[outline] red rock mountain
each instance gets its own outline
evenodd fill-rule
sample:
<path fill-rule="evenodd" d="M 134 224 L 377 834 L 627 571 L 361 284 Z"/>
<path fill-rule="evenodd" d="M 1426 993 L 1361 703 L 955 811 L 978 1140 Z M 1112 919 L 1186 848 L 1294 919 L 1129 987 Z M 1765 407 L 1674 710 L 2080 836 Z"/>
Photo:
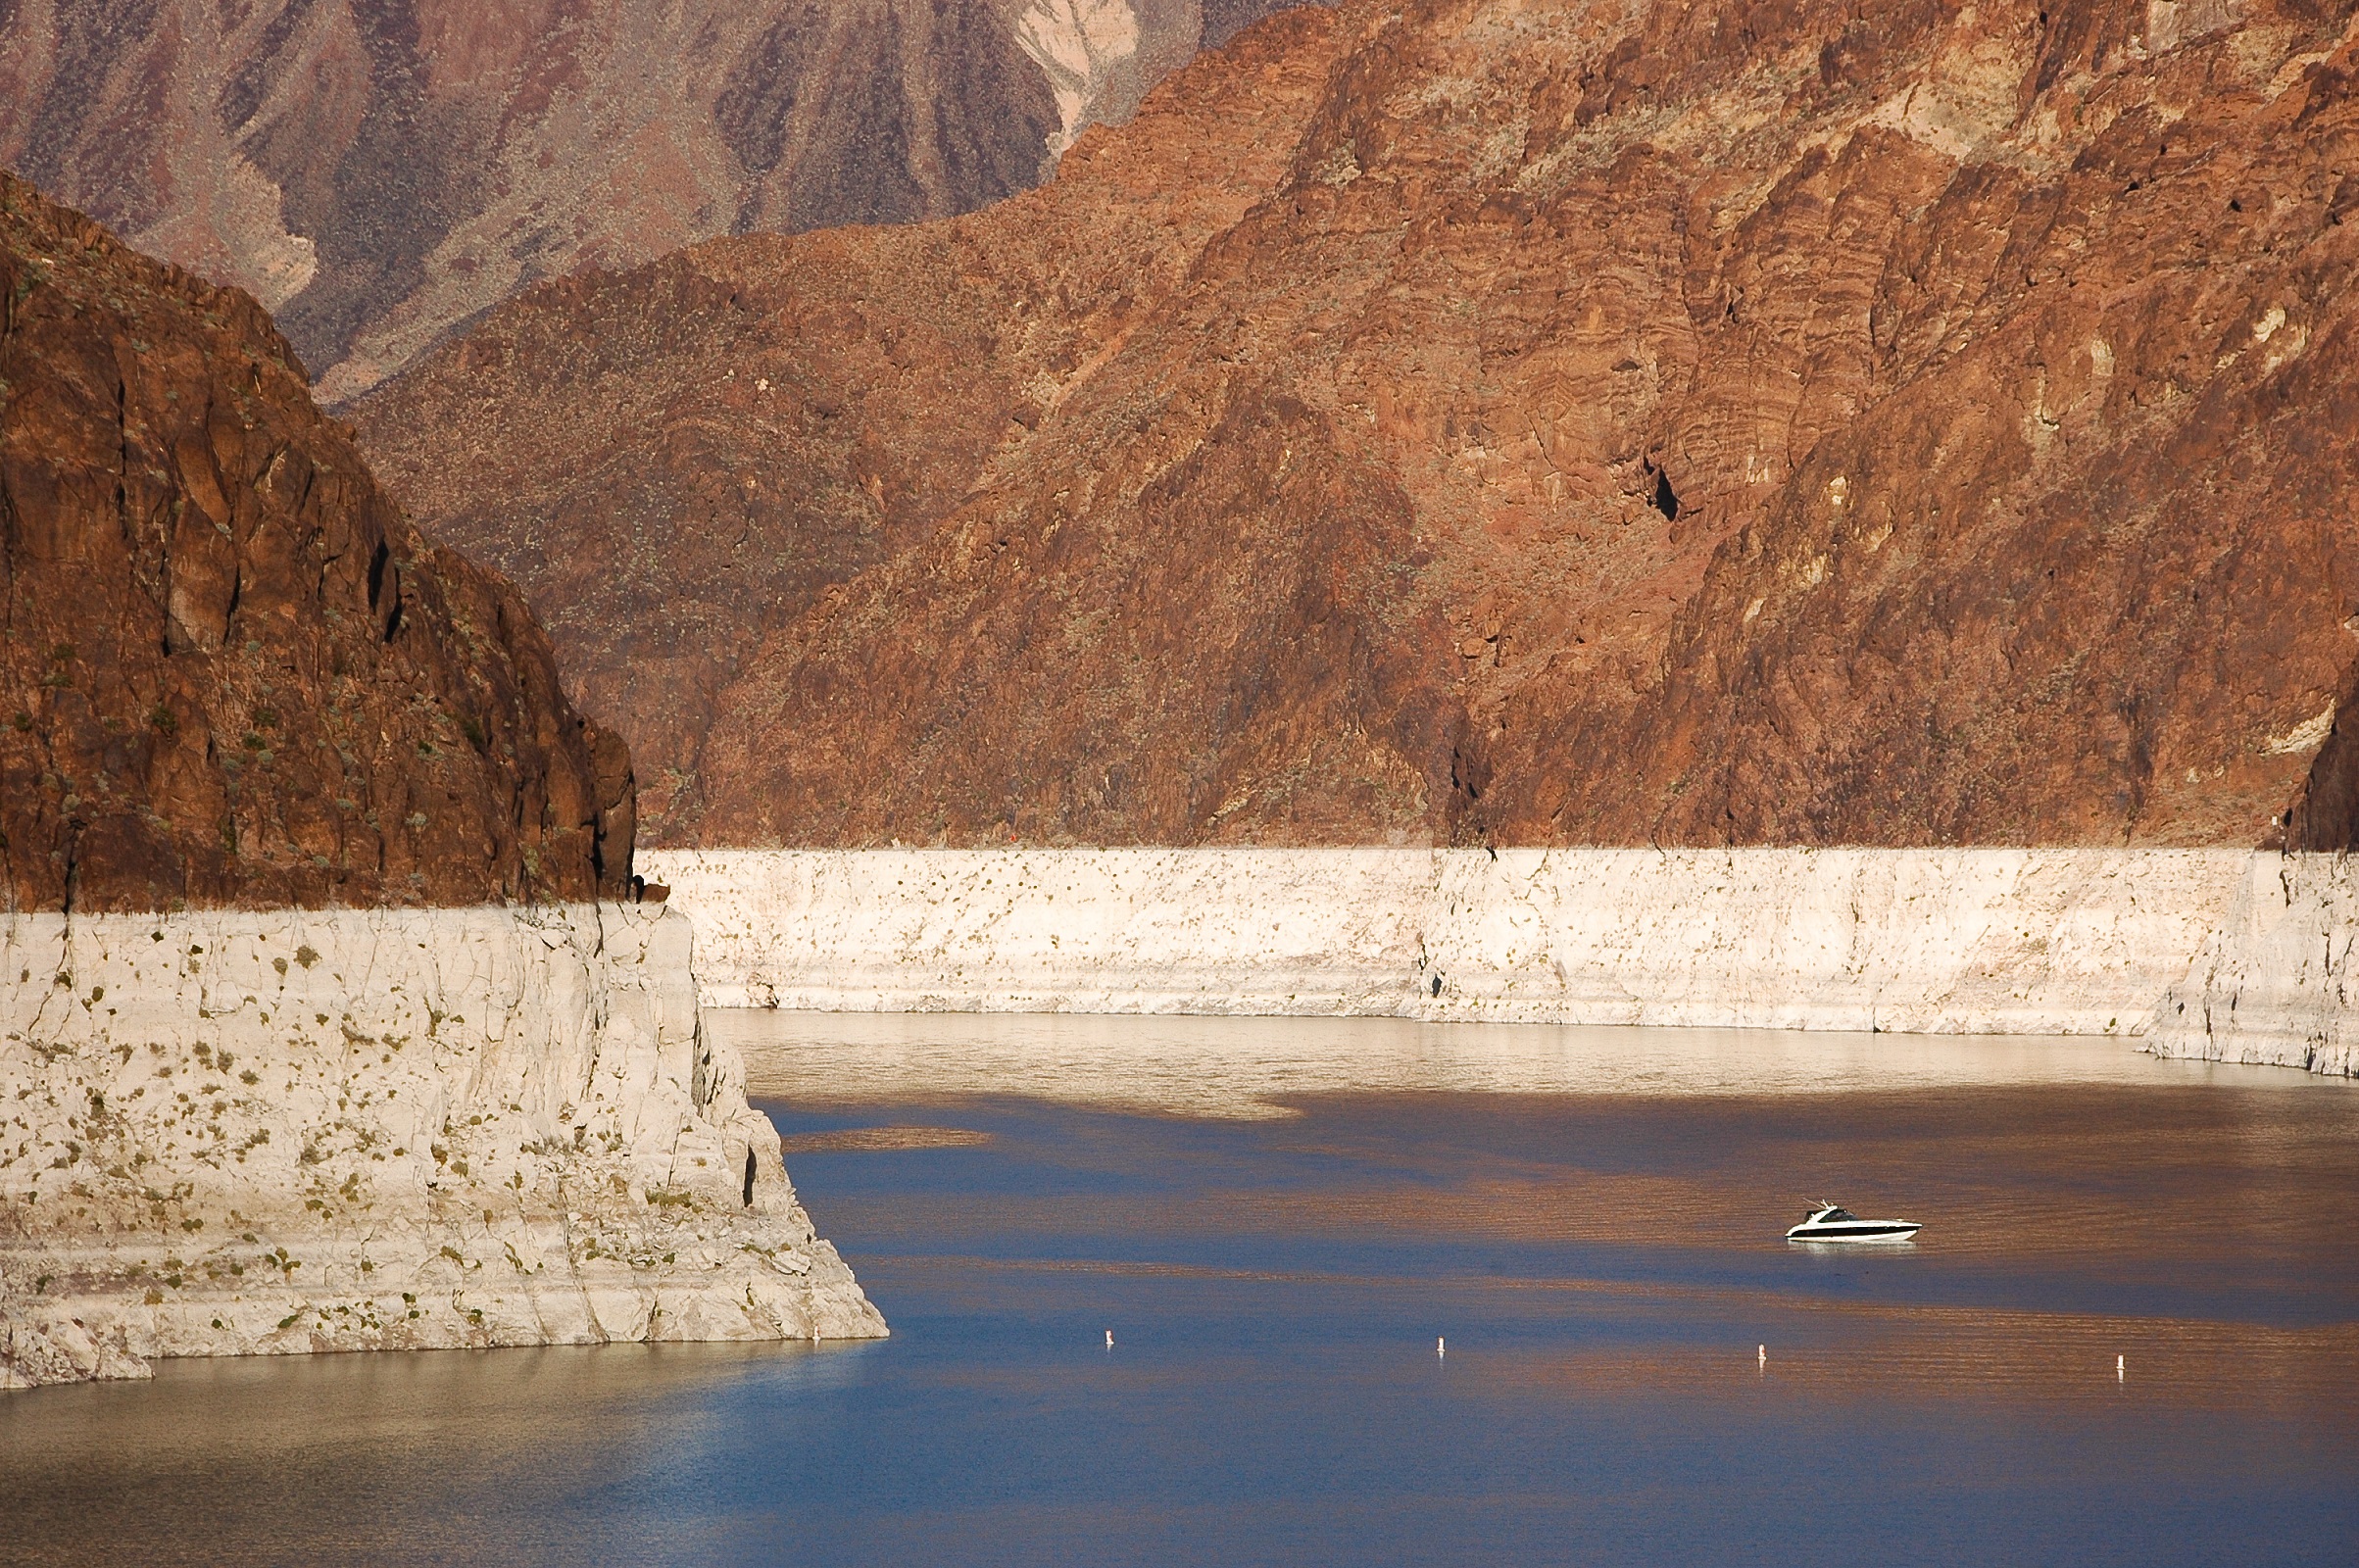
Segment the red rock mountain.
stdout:
<path fill-rule="evenodd" d="M 110 223 L 140 247 L 259 295 L 335 400 L 352 396 L 522 284 L 588 265 L 626 266 L 713 234 L 944 217 L 1035 184 L 1083 123 L 1125 117 L 1155 77 L 1271 7 L 1271 0 L 698 0 L 667 6 L 647 0 L 12 0 L 0 6 L 0 162 Z"/>
<path fill-rule="evenodd" d="M 0 900 L 7 910 L 160 909 L 179 906 L 457 904 L 620 893 L 629 880 L 634 809 L 628 754 L 618 739 L 580 718 L 564 699 L 547 642 L 510 585 L 416 534 L 373 483 L 345 431 L 314 408 L 300 363 L 253 299 L 128 251 L 98 225 L 0 172 Z"/>
<path fill-rule="evenodd" d="M 586 704 L 634 740 L 664 843 L 977 842 L 2256 843 L 2290 807 L 2301 842 L 2351 842 L 2359 745 L 2339 719 L 2359 665 L 2359 18 L 2349 0 L 1622 4 L 1419 0 L 1274 18 L 1164 83 L 1128 127 L 1085 136 L 1052 187 L 945 223 L 706 245 L 649 268 L 540 288 L 502 308 L 359 409 L 363 443 L 426 528 L 510 569 L 549 622 Z"/>

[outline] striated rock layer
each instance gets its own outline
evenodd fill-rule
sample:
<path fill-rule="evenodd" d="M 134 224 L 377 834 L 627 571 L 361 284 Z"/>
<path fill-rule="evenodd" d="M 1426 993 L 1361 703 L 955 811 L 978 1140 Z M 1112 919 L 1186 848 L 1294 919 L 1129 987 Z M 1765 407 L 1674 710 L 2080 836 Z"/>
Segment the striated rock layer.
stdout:
<path fill-rule="evenodd" d="M 543 636 L 509 585 L 413 533 L 309 396 L 294 358 L 255 302 L 127 251 L 100 228 L 0 173 L 0 1386 L 140 1372 L 148 1355 L 429 1346 L 878 1334 L 883 1324 L 793 1200 L 768 1123 L 745 1103 L 742 1075 L 698 1024 L 686 923 L 634 901 L 630 757 L 565 703 Z"/>
<path fill-rule="evenodd" d="M 911 220 L 962 212 L 1037 182 L 1085 124 L 1125 118 L 1153 79 L 1269 8 L 1268 0 L 831 0 L 831 4 L 542 0 L 501 7 L 438 0 L 397 6 L 282 0 L 229 7 L 190 0 L 24 0 L 0 9 L 0 162 L 104 219 L 145 249 L 253 292 L 271 308 L 331 399 L 362 391 L 458 324 L 536 279 L 588 267 L 628 266 L 717 233 Z"/>
<path fill-rule="evenodd" d="M 705 1034 L 697 1014 L 686 920 L 658 906 L 582 904 L 526 909 L 237 910 L 0 918 L 0 1389 L 75 1378 L 144 1375 L 148 1356 L 679 1340 L 860 1337 L 883 1334 L 883 1322 L 795 1200 L 769 1121 L 748 1106 L 736 1054 Z"/>
<path fill-rule="evenodd" d="M 1421 0 L 1273 19 L 1169 78 L 1122 132 L 1085 136 L 1054 186 L 960 220 L 881 234 L 710 245 L 644 270 L 540 290 L 498 310 L 358 411 L 364 441 L 427 528 L 509 565 L 551 624 L 590 707 L 669 765 L 651 815 L 664 844 L 1322 843 L 2256 845 L 2294 811 L 2296 845 L 2349 845 L 2359 766 L 2335 721 L 2353 682 L 2359 560 L 2342 519 L 2359 498 L 2359 14 L 2347 0 L 1779 3 Z M 735 584 L 668 620 L 678 577 Z"/>

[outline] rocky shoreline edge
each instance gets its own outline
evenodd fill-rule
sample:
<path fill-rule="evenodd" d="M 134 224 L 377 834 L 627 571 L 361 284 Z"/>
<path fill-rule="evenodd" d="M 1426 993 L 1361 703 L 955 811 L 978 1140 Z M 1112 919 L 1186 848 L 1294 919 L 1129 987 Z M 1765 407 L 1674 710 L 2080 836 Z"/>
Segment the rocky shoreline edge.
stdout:
<path fill-rule="evenodd" d="M 600 902 L 542 906 L 0 915 L 0 1388 L 146 1373 L 152 1356 L 666 1341 L 870 1338 L 886 1333 L 882 1318 L 796 1200 L 769 1121 L 748 1105 L 736 1053 L 703 1029 L 693 989 L 689 922 L 658 906 Z"/>
<path fill-rule="evenodd" d="M 2359 1074 L 2359 1038 L 2347 1001 L 2359 925 L 2359 869 L 2343 857 L 2221 849 L 1239 849 L 642 851 L 642 861 L 699 928 L 699 987 L 706 1004 L 847 1011 L 1057 1011 L 1393 1016 L 1427 1020 L 2117 1036 L 2157 1054 Z"/>

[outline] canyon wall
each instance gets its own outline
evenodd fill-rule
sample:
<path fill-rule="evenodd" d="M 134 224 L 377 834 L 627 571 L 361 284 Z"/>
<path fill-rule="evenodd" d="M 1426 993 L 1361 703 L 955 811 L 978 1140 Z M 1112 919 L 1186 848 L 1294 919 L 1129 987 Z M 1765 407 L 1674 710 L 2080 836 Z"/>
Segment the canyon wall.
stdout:
<path fill-rule="evenodd" d="M 940 844 L 2254 845 L 2278 842 L 2298 800 L 2297 846 L 2351 844 L 2358 773 L 2336 727 L 2358 671 L 2359 555 L 2343 519 L 2359 500 L 2359 9 L 2348 0 L 1674 3 L 1670 0 L 1418 0 L 1275 17 L 1165 80 L 1126 127 L 1085 135 L 1054 185 L 960 219 L 876 233 L 710 244 L 642 270 L 536 291 L 497 310 L 355 411 L 363 441 L 425 527 L 508 566 L 552 627 L 587 705 L 667 770 L 651 793 L 655 842 L 680 846 Z M 681 562 L 742 573 L 743 593 L 671 618 Z M 1185 218 L 1108 189 L 1192 195 Z"/>
<path fill-rule="evenodd" d="M 745 1104 L 742 1072 L 698 1023 L 687 923 L 637 898 L 630 755 L 565 702 L 545 638 L 509 584 L 414 533 L 309 394 L 292 353 L 255 300 L 131 252 L 97 224 L 0 172 L 0 1386 L 141 1373 L 149 1355 L 438 1346 L 881 1334 L 882 1323 L 794 1200 L 768 1122 Z"/>
<path fill-rule="evenodd" d="M 686 921 L 657 906 L 580 905 L 522 907 L 0 915 L 0 1389 L 72 1378 L 143 1375 L 149 1356 L 678 1340 L 862 1337 L 884 1325 L 795 1200 L 769 1121 L 747 1105 L 738 1059 L 700 1027 Z"/>
<path fill-rule="evenodd" d="M 2241 919 L 2253 886 L 2283 858 L 2231 850 L 1453 850 L 1267 849 L 650 852 L 648 861 L 700 931 L 699 986 L 713 1004 L 847 1010 L 968 1010 L 1374 1015 L 1450 1020 L 2143 1037 L 2149 1050 L 2346 1070 L 2348 1055 L 2310 1058 L 2278 1035 L 2238 1036 L 2224 1023 L 2212 1046 L 2157 1031 L 2199 952 Z M 2311 860 L 2305 873 L 2347 889 L 2338 861 Z"/>
<path fill-rule="evenodd" d="M 534 0 L 518 5 L 280 0 L 231 7 L 188 0 L 23 0 L 0 9 L 0 163 L 94 214 L 146 250 L 256 294 L 273 312 L 331 400 L 362 392 L 460 323 L 541 277 L 636 264 L 718 233 L 908 220 L 965 211 L 1039 182 L 1085 125 L 1125 118 L 1154 79 L 1269 7 L 1266 0 L 831 0 L 831 4 Z"/>
<path fill-rule="evenodd" d="M 2359 1026 L 2353 1025 L 2359 979 L 2352 960 L 2359 944 L 2359 868 L 2343 856 L 2257 856 L 2239 880 L 2220 925 L 2204 945 L 2187 975 L 2162 1002 L 2147 1037 L 2149 1049 L 2166 1055 L 2302 1066 L 2321 1073 L 2359 1076 Z"/>
<path fill-rule="evenodd" d="M 467 904 L 514 899 L 596 900 L 628 891 L 635 799 L 628 749 L 566 703 L 547 640 L 510 584 L 419 535 L 377 487 L 344 430 L 319 415 L 287 343 L 252 298 L 137 255 L 90 220 L 0 172 L 0 909 L 145 909 L 189 905 Z"/>
<path fill-rule="evenodd" d="M 353 411 L 376 472 L 442 539 L 518 581 L 562 649 L 570 689 L 590 711 L 626 716 L 648 832 L 682 842 L 715 808 L 706 784 L 711 744 L 738 750 L 752 738 L 715 722 L 720 703 L 780 633 L 868 569 L 884 569 L 932 534 L 996 450 L 1053 416 L 1061 386 L 1188 283 L 1206 252 L 1289 168 L 1300 121 L 1325 82 L 1343 39 L 1334 13 L 1306 8 L 1244 34 L 1219 62 L 1184 72 L 1188 92 L 1153 94 L 1123 138 L 1094 130 L 1066 155 L 1056 183 L 952 223 L 739 238 L 678 255 L 618 278 L 575 278 L 547 285 Z M 796 831 L 800 801 L 749 790 L 717 813 L 743 843 Z M 781 758 L 867 745 L 848 710 L 840 727 L 806 729 Z M 920 775 L 968 771 L 956 757 L 915 762 Z M 1284 627 L 1264 615 L 1255 646 L 1283 646 Z M 1087 689 L 1105 672 L 1079 666 L 1065 675 Z M 932 749 L 958 750 L 956 732 L 931 737 Z"/>

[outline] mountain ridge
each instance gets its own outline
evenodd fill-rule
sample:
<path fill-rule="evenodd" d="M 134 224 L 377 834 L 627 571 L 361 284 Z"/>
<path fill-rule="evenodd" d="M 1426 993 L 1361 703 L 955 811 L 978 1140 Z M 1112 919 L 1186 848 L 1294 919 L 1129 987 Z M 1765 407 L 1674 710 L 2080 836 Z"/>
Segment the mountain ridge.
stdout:
<path fill-rule="evenodd" d="M 2359 489 L 2350 440 L 2354 13 L 2350 6 L 2083 7 L 1513 5 L 1466 2 L 1277 18 L 1174 76 L 1094 157 L 1165 190 L 1209 168 L 1229 202 L 1211 234 L 1165 247 L 1185 275 L 1169 284 L 1091 230 L 1092 187 L 1066 181 L 968 218 L 861 240 L 880 278 L 946 245 L 990 256 L 988 289 L 952 274 L 925 307 L 969 348 L 756 311 L 742 345 L 794 360 L 795 403 L 888 462 L 777 468 L 718 411 L 698 426 L 708 471 L 759 472 L 760 495 L 876 490 L 836 514 L 875 532 L 782 606 L 720 616 L 743 641 L 683 742 L 648 705 L 615 701 L 632 655 L 572 628 L 569 589 L 519 561 L 587 695 L 675 771 L 649 816 L 660 844 L 1460 843 L 2238 844 L 2351 841 L 2348 725 L 2359 559 L 2334 522 Z M 355 412 L 363 439 L 426 525 L 498 557 L 503 529 L 549 545 L 589 514 L 658 514 L 659 437 L 583 442 L 596 469 L 562 515 L 513 490 L 462 507 L 433 479 L 447 427 L 503 475 L 590 398 L 533 392 L 558 362 L 495 365 L 467 348 L 622 304 L 659 271 L 514 303 Z M 723 362 L 675 318 L 634 367 L 643 407 L 693 406 Z M 791 294 L 821 271 L 816 237 L 668 263 Z M 586 533 L 582 563 L 613 605 L 660 603 L 627 560 Z M 813 548 L 842 535 L 757 498 L 739 507 L 750 536 Z M 888 410 L 846 347 L 873 331 L 924 418 Z M 1007 321 L 1069 322 L 1070 358 L 1040 373 Z M 1300 85 L 1247 120 L 1232 105 L 1276 59 Z M 1119 313 L 1066 309 L 1124 289 L 1144 278 Z"/>
<path fill-rule="evenodd" d="M 137 247 L 257 294 L 317 372 L 324 401 L 346 401 L 520 286 L 588 266 L 626 267 L 714 234 L 909 220 L 965 211 L 1037 183 L 1084 126 L 1125 118 L 1155 78 L 1267 8 L 1267 0 L 1204 7 L 1199 0 L 762 0 L 752 6 L 633 0 L 512 0 L 494 7 L 444 1 L 271 0 L 228 9 L 194 0 L 22 0 L 0 12 L 0 163 L 108 222 Z"/>

